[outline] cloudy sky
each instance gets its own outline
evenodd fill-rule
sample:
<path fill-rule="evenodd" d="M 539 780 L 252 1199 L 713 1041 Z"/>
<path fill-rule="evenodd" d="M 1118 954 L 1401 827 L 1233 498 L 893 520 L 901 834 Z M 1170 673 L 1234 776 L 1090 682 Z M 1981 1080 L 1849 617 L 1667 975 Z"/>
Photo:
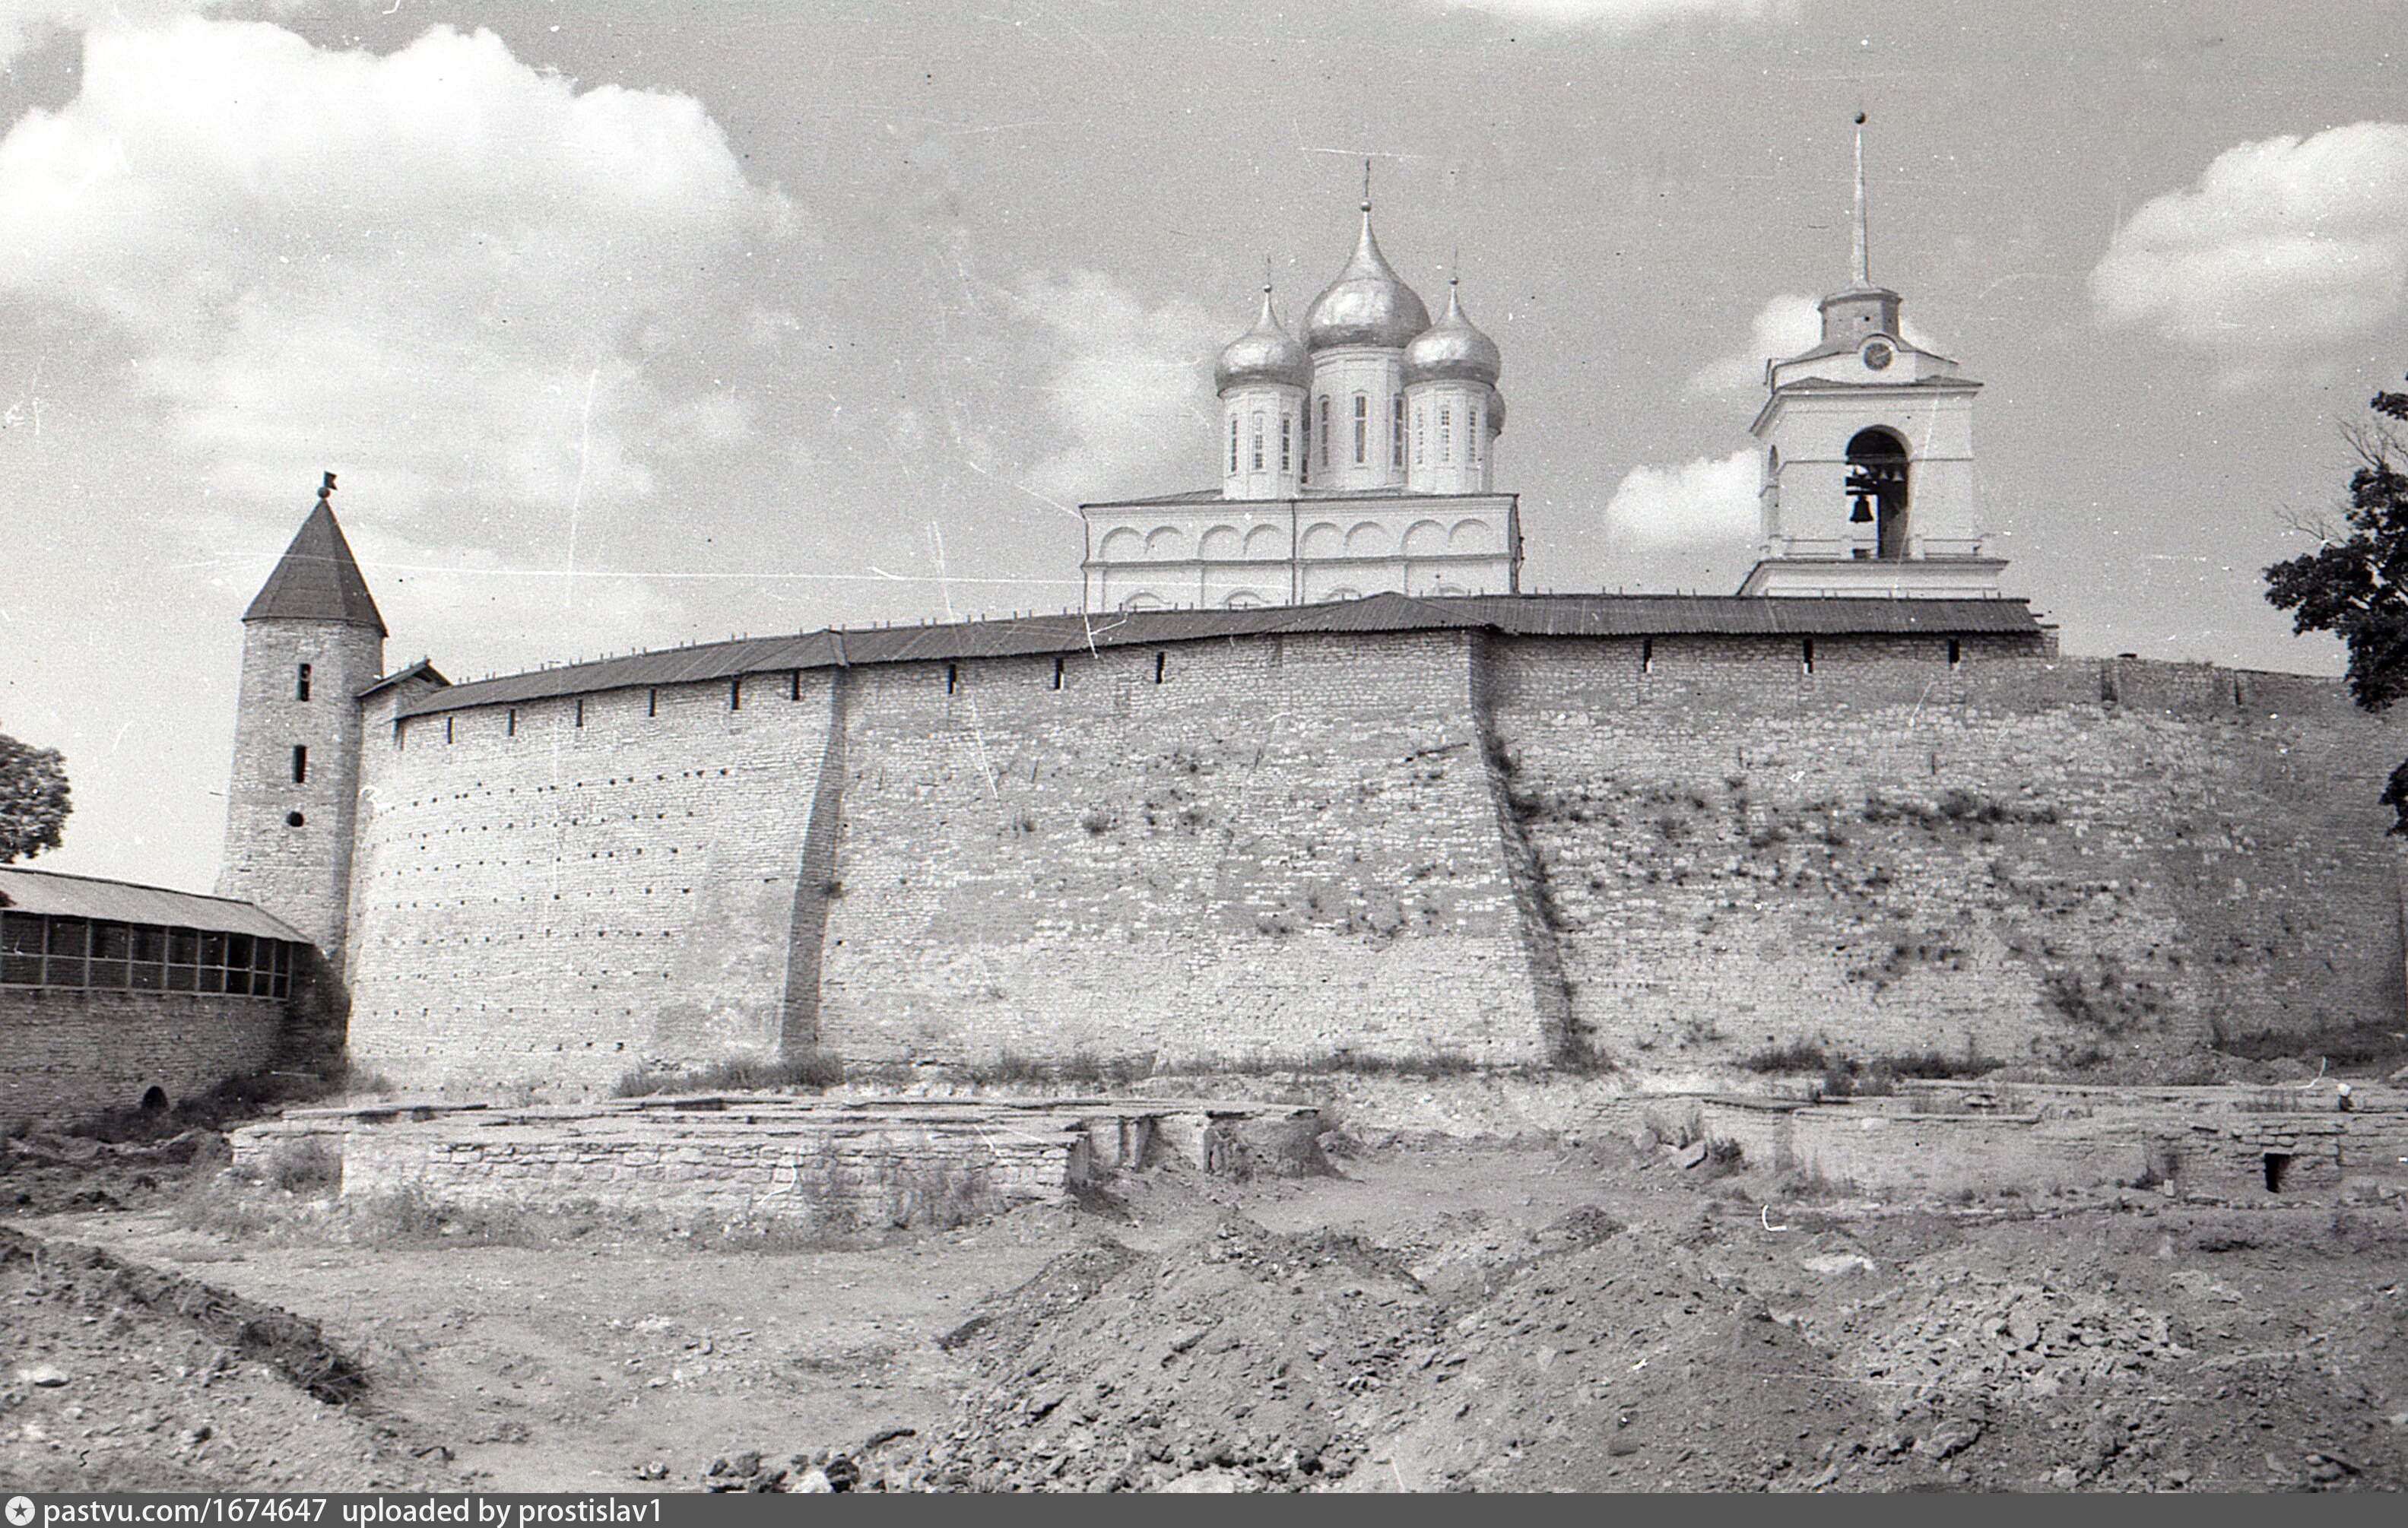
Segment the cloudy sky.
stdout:
<path fill-rule="evenodd" d="M 50 867 L 207 889 L 215 875 L 242 611 L 332 468 L 341 514 L 391 627 L 394 667 L 424 654 L 455 678 L 730 634 L 1064 607 L 1078 599 L 1079 500 L 1212 484 L 1210 355 L 1248 323 L 1266 258 L 1291 319 L 1345 260 L 1366 155 L 1391 261 L 1433 300 L 1458 257 L 1466 307 L 1503 346 L 1511 416 L 1498 478 L 1523 496 L 1529 588 L 1731 591 L 1746 572 L 1761 362 L 1812 335 L 1813 299 L 1846 278 L 1851 116 L 1869 111 L 1873 275 L 1904 293 L 1915 332 L 1986 384 L 1976 420 L 1984 512 L 2015 592 L 2061 626 L 2066 649 L 2337 672 L 2330 639 L 2291 637 L 2257 578 L 2337 502 L 2350 459 L 2338 429 L 2408 368 L 2408 123 L 2399 0 L 2105 7 L 2013 0 L 1265 0 L 696 4 L 0 0 L 0 730 L 66 753 L 79 808 Z"/>

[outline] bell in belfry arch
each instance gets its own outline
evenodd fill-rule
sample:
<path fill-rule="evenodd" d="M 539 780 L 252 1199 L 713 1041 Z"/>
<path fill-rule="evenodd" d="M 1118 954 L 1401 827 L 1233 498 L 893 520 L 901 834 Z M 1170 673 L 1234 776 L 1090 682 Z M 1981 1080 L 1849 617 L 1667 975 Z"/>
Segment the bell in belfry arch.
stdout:
<path fill-rule="evenodd" d="M 1845 493 L 1852 498 L 1851 523 L 1870 523 L 1873 522 L 1872 499 L 1878 491 L 1878 481 L 1874 471 L 1863 466 L 1856 466 L 1850 474 L 1845 484 Z"/>

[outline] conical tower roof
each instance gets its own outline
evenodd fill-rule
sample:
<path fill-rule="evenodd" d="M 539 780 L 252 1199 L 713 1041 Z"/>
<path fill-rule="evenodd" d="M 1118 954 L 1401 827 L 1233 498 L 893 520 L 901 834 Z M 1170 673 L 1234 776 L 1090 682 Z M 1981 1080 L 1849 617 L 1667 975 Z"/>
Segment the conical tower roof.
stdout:
<path fill-rule="evenodd" d="M 1362 204 L 1362 222 L 1356 249 L 1340 275 L 1312 304 L 1305 319 L 1306 343 L 1312 351 L 1341 346 L 1403 347 L 1429 326 L 1428 313 L 1422 300 L 1386 263 L 1372 230 L 1369 199 Z"/>
<path fill-rule="evenodd" d="M 388 633 L 328 500 L 333 484 L 330 473 L 316 505 L 296 534 L 274 571 L 241 619 L 245 621 L 277 619 L 322 621 L 372 627 L 381 637 Z"/>

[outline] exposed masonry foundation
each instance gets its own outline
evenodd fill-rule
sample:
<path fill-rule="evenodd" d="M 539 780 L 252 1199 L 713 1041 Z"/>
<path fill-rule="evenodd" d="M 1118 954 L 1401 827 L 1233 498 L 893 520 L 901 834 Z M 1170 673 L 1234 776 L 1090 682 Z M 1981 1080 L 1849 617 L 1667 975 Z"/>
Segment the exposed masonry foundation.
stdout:
<path fill-rule="evenodd" d="M 285 1015 L 285 1001 L 270 997 L 79 988 L 0 988 L 0 1126 L 29 1120 L 66 1120 L 138 1107 L 154 1088 L 171 1105 L 206 1092 L 227 1077 L 265 1068 L 276 1052 Z"/>
<path fill-rule="evenodd" d="M 266 1176 L 295 1148 L 314 1141 L 340 1154 L 342 1194 L 364 1197 L 416 1189 L 441 1205 L 557 1209 L 580 1204 L 728 1224 L 792 1224 L 834 1231 L 948 1223 L 1032 1202 L 1060 1201 L 1115 1173 L 1176 1159 L 1212 1173 L 1297 1172 L 1319 1164 L 1320 1113 L 1310 1107 L 1211 1102 L 1071 1100 L 1053 1103 L 877 1101 L 823 1104 L 775 1098 L 689 1098 L 536 1109 L 422 1108 L 290 1110 L 280 1121 L 234 1133 L 234 1169 Z"/>
<path fill-rule="evenodd" d="M 2408 1088 L 2357 1083 L 2350 1112 L 2339 1111 L 2333 1084 L 2130 1088 L 1949 1081 L 1902 1082 L 1895 1094 L 1824 1101 L 1810 1082 L 1769 1080 L 1766 1093 L 1737 1095 L 1702 1085 L 1692 1091 L 1631 1092 L 1618 1079 L 1537 1073 L 1418 1079 L 1381 1077 L 1299 1075 L 1224 1080 L 1215 1092 L 1311 1098 L 1352 1133 L 1574 1141 L 1623 1137 L 1644 1147 L 1721 1141 L 1739 1145 L 1748 1166 L 1820 1184 L 1823 1192 L 1894 1196 L 2014 1191 L 2027 1195 L 2150 1181 L 2238 1202 L 2282 1194 L 2327 1194 L 2354 1183 L 2408 1192 Z M 2281 1158 L 2269 1187 L 2266 1158 Z"/>
<path fill-rule="evenodd" d="M 1716 1144 L 1736 1144 L 1749 1165 L 1806 1181 L 1812 1193 L 1894 1197 L 2009 1191 L 2027 1195 L 2153 1183 L 2229 1201 L 2332 1192 L 2357 1181 L 2396 1193 L 2408 1183 L 2408 1091 L 2362 1091 L 2353 1113 L 2334 1111 L 2330 1093 L 2227 1088 L 2123 1090 L 1929 1084 L 1889 1097 L 1832 1102 L 1703 1093 L 1619 1095 L 1579 1082 L 1507 1095 L 1455 1080 L 1352 1090 L 1334 1105 L 1264 1103 L 1239 1098 L 886 1099 L 694 1098 L 512 1109 L 435 1106 L 300 1110 L 234 1135 L 235 1169 L 265 1176 L 305 1142 L 339 1154 L 346 1197 L 418 1191 L 447 1206 L 557 1209 L 580 1204 L 729 1225 L 795 1224 L 835 1231 L 948 1222 L 1025 1203 L 1061 1200 L 1118 1175 L 1174 1161 L 1214 1174 L 1322 1170 L 1319 1134 L 1342 1118 L 1359 1132 L 1425 1123 L 1463 1136 L 1536 1126 L 1572 1138 L 1621 1135 L 1698 1166 Z"/>
<path fill-rule="evenodd" d="M 1447 631 L 1252 635 L 1071 655 L 870 664 L 458 709 L 395 727 L 389 691 L 366 726 L 352 910 L 351 1046 L 360 1065 L 413 1090 L 602 1092 L 629 1071 L 822 1049 L 854 1064 L 991 1064 L 1002 1057 L 1257 1064 L 1348 1056 L 1536 1066 L 1593 1054 L 1660 1073 L 1801 1041 L 1863 1059 L 1936 1051 L 2012 1061 L 2164 1056 L 2222 1039 L 2397 1023 L 2403 1010 L 2401 865 L 2375 797 L 2407 745 L 2394 722 L 2356 712 L 2334 681 L 2180 664 L 2064 659 L 1999 637 L 1762 637 L 1547 638 Z"/>

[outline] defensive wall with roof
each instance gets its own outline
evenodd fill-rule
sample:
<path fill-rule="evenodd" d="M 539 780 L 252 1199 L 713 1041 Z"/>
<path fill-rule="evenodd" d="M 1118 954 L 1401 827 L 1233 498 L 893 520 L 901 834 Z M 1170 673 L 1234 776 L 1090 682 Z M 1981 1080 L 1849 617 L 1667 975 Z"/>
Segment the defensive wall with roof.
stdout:
<path fill-rule="evenodd" d="M 122 882 L 0 865 L 0 1121 L 64 1117 L 170 1105 L 206 1091 L 228 1076 L 265 1066 L 276 1051 L 297 966 L 306 969 L 308 944 L 299 932 L 250 904 Z"/>
<path fill-rule="evenodd" d="M 1802 1039 L 1861 1055 L 2161 1055 L 2222 1036 L 2330 1029 L 2401 1009 L 2401 895 L 2373 798 L 2400 744 L 2328 681 L 2192 665 L 2064 658 L 2022 602 L 1573 596 L 1384 598 L 1313 607 L 1054 617 L 752 638 L 447 686 L 429 674 L 365 702 L 361 820 L 351 889 L 352 1049 L 360 1063 L 409 1086 L 606 1088 L 631 1069 L 822 1049 L 857 1064 L 1140 1059 L 1201 1065 L 1356 1057 L 1545 1065 L 1595 1058 L 1704 1064 Z"/>

